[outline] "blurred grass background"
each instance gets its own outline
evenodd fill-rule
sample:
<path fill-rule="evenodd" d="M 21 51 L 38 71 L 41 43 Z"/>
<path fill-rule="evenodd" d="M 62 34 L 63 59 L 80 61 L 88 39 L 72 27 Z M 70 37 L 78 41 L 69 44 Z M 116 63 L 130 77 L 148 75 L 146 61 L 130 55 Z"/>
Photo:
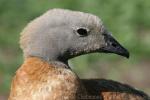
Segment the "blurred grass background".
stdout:
<path fill-rule="evenodd" d="M 54 8 L 62 8 L 92 13 L 100 17 L 103 21 L 105 25 L 110 30 L 120 43 L 124 45 L 130 52 L 131 56 L 129 60 L 112 54 L 94 54 L 86 55 L 79 57 L 70 60 L 70 64 L 78 75 L 82 78 L 104 78 L 111 79 L 125 83 L 129 84 L 133 86 L 150 94 L 150 1 L 148 0 L 88 0 L 0 0 L 0 100 L 6 99 L 9 93 L 10 84 L 12 77 L 17 69 L 23 62 L 22 52 L 20 48 L 18 43 L 21 30 L 26 26 L 26 24 L 49 9 Z"/>

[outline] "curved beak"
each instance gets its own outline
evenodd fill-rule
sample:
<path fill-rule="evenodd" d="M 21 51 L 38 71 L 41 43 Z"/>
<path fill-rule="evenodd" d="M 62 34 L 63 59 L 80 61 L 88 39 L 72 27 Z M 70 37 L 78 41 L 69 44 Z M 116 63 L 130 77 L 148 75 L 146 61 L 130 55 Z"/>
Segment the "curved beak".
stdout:
<path fill-rule="evenodd" d="M 123 56 L 127 58 L 129 58 L 129 54 L 128 50 L 124 48 L 121 44 L 118 43 L 120 42 L 116 42 L 118 41 L 114 39 L 111 35 L 112 34 L 102 34 L 104 35 L 104 39 L 106 44 L 105 46 L 101 48 L 101 52 L 109 53 L 113 53 Z"/>

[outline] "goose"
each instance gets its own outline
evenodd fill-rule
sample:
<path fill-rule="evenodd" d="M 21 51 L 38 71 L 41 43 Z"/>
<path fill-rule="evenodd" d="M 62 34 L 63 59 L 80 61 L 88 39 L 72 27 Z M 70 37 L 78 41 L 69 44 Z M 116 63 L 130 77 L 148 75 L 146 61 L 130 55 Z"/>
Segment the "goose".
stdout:
<path fill-rule="evenodd" d="M 92 14 L 77 11 L 73 11 L 65 9 L 60 9 L 51 9 L 42 15 L 38 17 L 29 23 L 24 29 L 21 33 L 20 40 L 20 46 L 23 51 L 24 61 L 20 68 L 17 70 L 15 75 L 12 80 L 10 93 L 9 100 L 87 100 L 91 99 L 96 100 L 143 100 L 147 97 L 144 93 L 137 90 L 129 86 L 109 80 L 97 79 L 80 79 L 74 71 L 73 72 L 68 63 L 68 59 L 82 55 L 92 53 L 112 53 L 120 55 L 128 58 L 129 54 L 128 50 L 123 47 L 112 35 L 106 28 L 100 18 Z"/>

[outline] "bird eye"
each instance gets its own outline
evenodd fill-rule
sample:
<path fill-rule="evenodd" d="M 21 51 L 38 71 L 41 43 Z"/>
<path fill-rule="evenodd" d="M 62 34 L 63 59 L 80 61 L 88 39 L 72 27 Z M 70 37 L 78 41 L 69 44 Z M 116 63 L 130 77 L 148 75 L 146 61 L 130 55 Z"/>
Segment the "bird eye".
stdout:
<path fill-rule="evenodd" d="M 81 28 L 77 29 L 77 31 L 78 35 L 84 37 L 82 36 L 87 36 L 88 34 L 88 33 L 87 29 L 84 28 Z"/>

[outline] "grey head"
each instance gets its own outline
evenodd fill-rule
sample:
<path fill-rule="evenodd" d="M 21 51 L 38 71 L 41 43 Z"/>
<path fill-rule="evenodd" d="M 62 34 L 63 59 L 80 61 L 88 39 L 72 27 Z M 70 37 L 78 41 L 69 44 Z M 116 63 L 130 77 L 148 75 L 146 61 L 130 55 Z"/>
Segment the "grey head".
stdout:
<path fill-rule="evenodd" d="M 89 53 L 93 53 L 97 52 L 102 53 L 102 52 L 109 53 L 114 53 L 122 56 L 129 57 L 129 52 L 114 39 L 104 26 L 101 20 L 101 19 L 94 15 L 87 13 L 80 12 L 61 9 L 53 9 L 48 11 L 39 17 L 29 23 L 25 28 L 21 34 L 20 44 L 22 49 L 23 49 L 25 59 L 27 57 L 34 56 L 42 58 L 47 61 L 59 61 L 66 62 L 71 58 L 81 55 Z"/>

